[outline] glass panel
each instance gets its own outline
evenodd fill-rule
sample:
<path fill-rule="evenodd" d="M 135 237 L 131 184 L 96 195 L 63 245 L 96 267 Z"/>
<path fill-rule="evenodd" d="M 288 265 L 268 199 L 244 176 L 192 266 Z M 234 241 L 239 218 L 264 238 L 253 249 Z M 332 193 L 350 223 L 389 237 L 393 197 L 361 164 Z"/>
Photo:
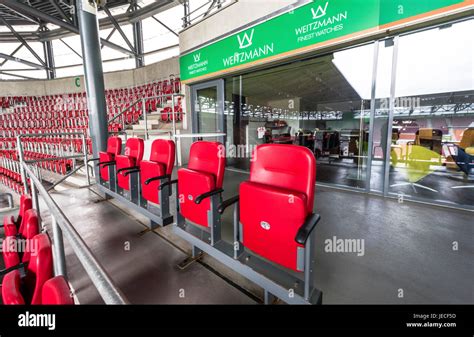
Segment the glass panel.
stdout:
<path fill-rule="evenodd" d="M 218 106 L 217 102 L 218 98 L 218 90 L 216 86 L 197 90 L 196 91 L 195 112 L 197 116 L 198 120 L 198 133 L 214 133 L 219 132 L 219 121 Z"/>
<path fill-rule="evenodd" d="M 379 43 L 377 66 L 375 114 L 373 133 L 373 150 L 372 154 L 371 191 L 383 193 L 385 172 L 387 147 L 388 123 L 390 108 L 390 100 L 391 78 L 393 54 L 393 40 L 391 39 Z M 395 145 L 391 151 L 398 151 Z"/>
<path fill-rule="evenodd" d="M 317 181 L 359 188 L 365 188 L 369 132 L 369 125 L 374 44 L 370 44 L 324 56 L 242 76 L 226 79 L 226 88 L 227 134 L 233 136 L 227 140 L 235 145 L 246 146 L 248 154 L 257 145 L 267 143 L 300 145 L 308 148 L 318 157 L 318 166 Z M 240 169 L 249 169 L 249 158 L 241 158 L 228 163 Z"/>
<path fill-rule="evenodd" d="M 397 134 L 396 144 L 400 150 L 391 160 L 392 170 L 390 177 L 390 192 L 408 197 L 420 198 L 472 206 L 474 202 L 474 81 L 473 77 L 474 41 L 471 33 L 474 29 L 474 20 L 462 22 L 405 36 L 400 38 L 394 119 L 394 128 Z"/>

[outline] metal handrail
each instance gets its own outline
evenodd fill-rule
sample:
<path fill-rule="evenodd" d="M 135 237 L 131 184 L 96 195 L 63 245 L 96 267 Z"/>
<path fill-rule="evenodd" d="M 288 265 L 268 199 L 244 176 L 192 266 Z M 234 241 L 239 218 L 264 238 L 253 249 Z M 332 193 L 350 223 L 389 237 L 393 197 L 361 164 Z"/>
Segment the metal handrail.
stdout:
<path fill-rule="evenodd" d="M 34 204 L 38 205 L 36 190 L 41 197 L 48 208 L 52 218 L 54 245 L 54 261 L 56 274 L 66 275 L 64 247 L 62 241 L 63 232 L 68 240 L 75 254 L 81 263 L 102 298 L 106 304 L 127 304 L 129 303 L 123 294 L 114 283 L 99 261 L 95 258 L 91 251 L 75 229 L 69 220 L 49 194 L 31 169 L 26 163 L 22 162 L 22 169 L 29 178 L 32 186 L 32 197 L 35 199 Z"/>
<path fill-rule="evenodd" d="M 17 141 L 17 145 L 18 157 L 21 164 L 25 163 L 30 164 L 42 162 L 54 161 L 64 159 L 83 159 L 86 167 L 87 186 L 90 186 L 90 176 L 88 166 L 88 155 L 86 138 L 84 132 L 60 132 L 56 133 L 45 133 L 37 134 L 33 133 L 21 134 L 16 137 Z M 33 160 L 24 160 L 23 147 L 21 140 L 22 138 L 41 137 L 54 137 L 57 136 L 80 136 L 82 143 L 82 147 L 83 153 L 79 155 L 63 156 L 56 156 L 53 158 L 44 158 Z M 28 193 L 28 187 L 26 177 L 22 166 L 20 166 L 21 175 L 24 185 L 25 193 Z M 72 171 L 76 172 L 77 170 Z M 69 177 L 70 175 L 65 176 Z M 53 185 L 56 186 L 57 184 Z"/>
<path fill-rule="evenodd" d="M 126 112 L 130 109 L 136 105 L 141 101 L 142 101 L 142 98 L 140 98 L 133 102 L 134 103 L 125 108 L 120 113 L 115 116 L 110 120 L 109 120 L 108 124 L 110 125 L 111 124 L 120 117 Z"/>
<path fill-rule="evenodd" d="M 171 100 L 173 101 L 171 114 L 174 115 L 172 119 L 173 123 L 173 135 L 176 135 L 176 124 L 175 115 L 177 114 L 174 103 L 176 97 L 185 97 L 185 94 L 176 93 L 171 94 L 165 94 L 157 96 L 143 97 L 134 102 L 134 103 L 126 108 L 116 116 L 108 122 L 109 125 L 120 117 L 124 115 L 130 109 L 140 102 L 142 102 L 142 115 L 145 122 L 145 140 L 148 140 L 149 136 L 147 117 L 146 106 L 145 102 L 149 100 L 155 99 L 159 99 L 165 97 L 172 97 Z M 125 130 L 124 124 L 124 120 L 122 117 L 122 126 Z M 160 113 L 163 114 L 169 114 L 171 113 Z M 116 132 L 111 132 L 114 133 Z"/>

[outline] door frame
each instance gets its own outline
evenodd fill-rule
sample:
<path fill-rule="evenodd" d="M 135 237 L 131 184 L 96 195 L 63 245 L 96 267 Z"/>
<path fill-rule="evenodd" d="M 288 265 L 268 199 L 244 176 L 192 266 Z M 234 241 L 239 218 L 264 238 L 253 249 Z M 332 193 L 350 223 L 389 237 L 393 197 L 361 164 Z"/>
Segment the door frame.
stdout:
<path fill-rule="evenodd" d="M 192 124 L 192 133 L 200 133 L 199 126 L 198 113 L 196 107 L 197 91 L 200 90 L 213 87 L 217 88 L 217 118 L 218 130 L 215 132 L 221 133 L 225 133 L 224 103 L 225 93 L 224 79 L 218 79 L 194 85 L 191 86 L 191 102 Z M 219 141 L 224 144 L 226 137 L 218 137 Z M 193 140 L 196 141 L 196 139 Z"/>

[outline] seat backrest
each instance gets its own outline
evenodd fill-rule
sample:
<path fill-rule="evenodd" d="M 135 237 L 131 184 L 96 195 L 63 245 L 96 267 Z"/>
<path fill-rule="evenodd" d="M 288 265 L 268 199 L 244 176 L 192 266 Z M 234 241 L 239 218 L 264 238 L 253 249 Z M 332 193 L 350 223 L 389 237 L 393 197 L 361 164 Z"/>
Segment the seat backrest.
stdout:
<path fill-rule="evenodd" d="M 462 139 L 459 146 L 463 149 L 469 148 L 470 147 L 474 147 L 474 128 L 470 128 L 464 131 Z"/>
<path fill-rule="evenodd" d="M 143 158 L 144 152 L 144 140 L 140 138 L 129 138 L 126 143 L 126 145 L 124 155 L 132 158 L 135 159 L 136 164 L 138 167 Z"/>
<path fill-rule="evenodd" d="M 122 146 L 122 139 L 119 137 L 111 137 L 108 139 L 107 146 L 107 153 L 114 155 L 114 156 L 119 155 L 121 154 Z"/>
<path fill-rule="evenodd" d="M 24 238 L 27 240 L 28 244 L 27 250 L 23 253 L 22 262 L 28 262 L 31 257 L 31 247 L 29 245 L 31 241 L 35 236 L 39 234 L 39 219 L 36 210 L 32 209 L 25 212 L 25 221 L 23 225 L 22 231 L 19 232 L 22 236 Z"/>
<path fill-rule="evenodd" d="M 10 272 L 4 277 L 1 289 L 2 293 L 2 300 L 4 305 L 24 305 L 25 301 L 23 296 L 21 292 L 21 276 L 19 270 L 15 270 Z"/>
<path fill-rule="evenodd" d="M 253 154 L 250 172 L 250 180 L 251 182 L 273 186 L 305 194 L 307 198 L 307 212 L 311 213 L 313 209 L 314 196 L 316 173 L 316 160 L 312 152 L 308 148 L 294 145 L 266 144 L 257 147 Z"/>
<path fill-rule="evenodd" d="M 70 289 L 66 280 L 63 276 L 58 276 L 51 279 L 44 283 L 42 291 L 42 304 L 47 305 L 73 305 L 74 303 L 71 293 Z"/>
<path fill-rule="evenodd" d="M 43 233 L 37 235 L 32 239 L 30 244 L 31 250 L 31 254 L 30 261 L 28 265 L 25 278 L 24 277 L 25 291 L 28 296 L 27 298 L 31 304 L 42 304 L 42 287 L 46 281 L 53 277 L 53 262 L 51 244 L 48 235 Z"/>
<path fill-rule="evenodd" d="M 166 175 L 171 175 L 174 167 L 176 150 L 175 149 L 175 143 L 170 140 L 164 140 L 158 139 L 153 142 L 151 150 L 150 161 L 156 162 L 164 165 L 165 167 Z"/>
<path fill-rule="evenodd" d="M 26 239 L 31 239 L 38 234 L 39 234 L 39 221 L 37 212 L 33 209 L 31 209 L 25 212 L 25 219 L 22 224 L 22 226 L 19 231 L 20 234 Z"/>
<path fill-rule="evenodd" d="M 19 215 L 18 220 L 21 221 L 24 216 L 26 211 L 30 210 L 32 207 L 32 200 L 30 196 L 22 194 L 20 198 L 20 204 Z"/>
<path fill-rule="evenodd" d="M 222 188 L 224 178 L 226 161 L 224 145 L 218 142 L 213 142 L 199 141 L 192 144 L 190 151 L 188 169 L 212 174 L 216 180 L 215 184 L 216 188 Z"/>

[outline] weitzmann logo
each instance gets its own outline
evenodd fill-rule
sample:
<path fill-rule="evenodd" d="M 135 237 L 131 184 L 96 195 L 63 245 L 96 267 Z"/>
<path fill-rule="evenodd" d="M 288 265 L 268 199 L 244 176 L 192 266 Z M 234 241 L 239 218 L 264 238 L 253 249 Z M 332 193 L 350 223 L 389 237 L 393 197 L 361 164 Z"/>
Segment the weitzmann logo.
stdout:
<path fill-rule="evenodd" d="M 329 4 L 327 1 L 324 7 L 324 9 L 320 4 L 316 10 L 313 8 L 311 8 L 312 13 L 313 15 L 313 19 L 315 19 L 315 20 L 323 17 L 326 16 L 327 12 L 328 4 Z"/>
<path fill-rule="evenodd" d="M 201 53 L 196 53 L 198 54 L 194 54 L 193 59 L 194 57 L 194 62 L 196 63 L 200 62 L 201 58 Z"/>
<path fill-rule="evenodd" d="M 55 329 L 55 314 L 30 314 L 28 311 L 24 314 L 20 314 L 18 317 L 18 327 L 47 327 L 50 331 Z"/>
<path fill-rule="evenodd" d="M 247 32 L 237 35 L 237 40 L 239 47 L 239 51 L 237 51 L 232 55 L 222 59 L 225 67 L 234 66 L 245 62 L 249 62 L 260 58 L 274 54 L 274 42 L 257 46 L 254 46 L 255 29 L 253 29 L 249 32 Z"/>
<path fill-rule="evenodd" d="M 240 49 L 244 49 L 249 47 L 252 46 L 253 42 L 253 38 L 255 30 L 253 28 L 249 36 L 247 33 L 242 34 L 244 35 L 243 36 L 239 35 L 237 37 L 239 43 L 239 47 Z"/>

